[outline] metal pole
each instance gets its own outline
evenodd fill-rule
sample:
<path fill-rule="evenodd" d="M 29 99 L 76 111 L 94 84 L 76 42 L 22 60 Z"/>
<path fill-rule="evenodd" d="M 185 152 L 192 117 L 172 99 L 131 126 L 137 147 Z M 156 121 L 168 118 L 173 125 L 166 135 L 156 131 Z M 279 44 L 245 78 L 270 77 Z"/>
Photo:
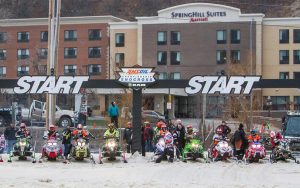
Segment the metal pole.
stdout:
<path fill-rule="evenodd" d="M 253 48 L 252 50 L 253 46 L 252 38 L 253 32 L 253 20 L 252 18 L 250 25 L 250 58 L 251 68 L 250 72 L 251 70 L 251 75 L 253 75 Z M 252 127 L 253 125 L 253 90 L 250 94 L 250 123 Z"/>
<path fill-rule="evenodd" d="M 206 110 L 206 94 L 203 94 L 203 102 L 202 106 L 203 108 L 202 113 L 203 111 L 202 118 L 202 126 L 201 131 L 202 135 L 202 139 L 205 139 L 204 133 L 205 129 L 205 124 Z M 204 143 L 204 140 L 203 141 Z"/>
<path fill-rule="evenodd" d="M 61 2 L 60 0 L 50 0 L 49 3 L 49 14 L 50 14 L 49 18 L 49 22 L 48 37 L 49 35 L 48 42 L 48 48 L 49 54 L 47 70 L 47 74 L 53 76 L 57 75 L 56 74 L 57 54 L 59 27 L 60 6 Z M 55 100 L 55 95 L 51 94 L 48 94 L 47 97 L 46 110 L 47 108 L 47 117 L 46 126 L 48 126 L 55 123 L 55 113 L 56 109 Z M 52 84 L 50 85 L 54 85 L 56 84 Z"/>
<path fill-rule="evenodd" d="M 142 99 L 142 91 L 141 89 L 137 90 L 133 89 L 133 110 L 132 108 L 133 116 L 133 132 L 132 149 L 132 153 L 134 153 L 137 151 L 141 151 L 141 122 L 141 117 Z"/>

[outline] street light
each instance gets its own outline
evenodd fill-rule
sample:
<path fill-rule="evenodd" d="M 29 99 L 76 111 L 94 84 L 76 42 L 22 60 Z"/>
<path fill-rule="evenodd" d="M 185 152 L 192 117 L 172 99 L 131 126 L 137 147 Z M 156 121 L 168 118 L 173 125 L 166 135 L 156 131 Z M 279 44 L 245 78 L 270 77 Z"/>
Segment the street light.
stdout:
<path fill-rule="evenodd" d="M 272 105 L 272 100 L 270 96 L 268 96 L 266 103 L 268 110 L 268 117 L 271 117 L 271 113 L 270 112 Z"/>

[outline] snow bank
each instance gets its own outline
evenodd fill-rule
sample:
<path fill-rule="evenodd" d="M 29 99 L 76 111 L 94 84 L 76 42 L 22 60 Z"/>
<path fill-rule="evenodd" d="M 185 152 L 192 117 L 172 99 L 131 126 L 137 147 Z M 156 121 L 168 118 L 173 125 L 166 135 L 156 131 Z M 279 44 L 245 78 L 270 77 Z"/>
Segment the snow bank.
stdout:
<path fill-rule="evenodd" d="M 93 165 L 88 161 L 79 162 L 74 160 L 69 164 L 63 164 L 57 161 L 32 164 L 30 161 L 17 161 L 15 158 L 12 163 L 0 163 L 0 188 L 13 187 L 37 188 L 41 187 L 46 188 L 59 187 L 64 188 L 71 187 L 69 188 L 110 187 L 137 187 L 141 188 L 164 187 L 183 187 L 230 188 L 235 187 L 244 188 L 263 187 L 267 188 L 280 187 L 291 188 L 300 187 L 299 176 L 300 178 L 300 166 L 292 162 L 280 162 L 275 164 L 271 164 L 266 161 L 256 164 L 251 164 L 247 165 L 227 162 L 220 162 L 207 164 L 202 162 L 190 162 L 186 163 L 178 162 L 170 163 L 164 162 L 157 164 L 150 162 L 151 154 L 144 158 L 140 154 L 136 153 L 128 158 L 128 163 L 126 164 L 120 161 L 110 162 L 105 160 L 103 165 L 98 164 Z M 94 155 L 95 159 L 99 157 Z"/>

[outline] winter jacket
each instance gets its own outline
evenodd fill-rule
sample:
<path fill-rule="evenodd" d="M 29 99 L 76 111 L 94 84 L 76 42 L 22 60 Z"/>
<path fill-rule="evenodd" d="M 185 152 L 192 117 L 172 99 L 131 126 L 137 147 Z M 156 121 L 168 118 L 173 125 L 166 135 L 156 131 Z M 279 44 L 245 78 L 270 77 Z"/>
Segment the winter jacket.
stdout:
<path fill-rule="evenodd" d="M 231 129 L 226 125 L 223 124 L 219 125 L 216 129 L 216 130 L 221 129 L 223 134 L 223 136 L 227 137 L 226 136 L 231 132 Z"/>
<path fill-rule="evenodd" d="M 104 136 L 105 139 L 112 138 L 119 138 L 119 131 L 115 129 L 111 132 L 109 129 L 105 131 Z"/>
<path fill-rule="evenodd" d="M 47 139 L 56 139 L 60 136 L 59 135 L 57 131 L 54 131 L 48 130 L 47 137 Z"/>
<path fill-rule="evenodd" d="M 6 140 L 14 140 L 18 139 L 16 137 L 17 128 L 13 127 L 10 127 L 10 126 L 6 128 L 4 132 L 4 136 Z"/>
<path fill-rule="evenodd" d="M 115 105 L 111 105 L 109 108 L 108 113 L 110 117 L 120 116 L 119 115 L 119 110 L 117 106 Z"/>
<path fill-rule="evenodd" d="M 19 129 L 16 133 L 16 137 L 22 138 L 26 138 L 31 136 L 31 135 L 30 131 L 26 129 L 24 130 Z"/>
<path fill-rule="evenodd" d="M 152 141 L 154 136 L 154 132 L 153 128 L 149 127 L 151 126 L 146 126 L 144 129 L 144 134 L 143 132 L 144 138 L 144 140 L 151 140 Z"/>
<path fill-rule="evenodd" d="M 71 144 L 72 135 L 72 131 L 69 129 L 64 129 L 63 134 L 62 132 L 63 137 L 62 144 Z"/>
<path fill-rule="evenodd" d="M 235 149 L 237 150 L 246 149 L 247 145 L 247 142 L 246 135 L 243 129 L 240 129 L 236 130 L 234 134 L 232 139 L 232 143 Z"/>
<path fill-rule="evenodd" d="M 133 129 L 131 128 L 126 128 L 124 132 L 124 137 L 123 137 L 126 141 L 127 144 L 131 144 L 132 142 Z"/>

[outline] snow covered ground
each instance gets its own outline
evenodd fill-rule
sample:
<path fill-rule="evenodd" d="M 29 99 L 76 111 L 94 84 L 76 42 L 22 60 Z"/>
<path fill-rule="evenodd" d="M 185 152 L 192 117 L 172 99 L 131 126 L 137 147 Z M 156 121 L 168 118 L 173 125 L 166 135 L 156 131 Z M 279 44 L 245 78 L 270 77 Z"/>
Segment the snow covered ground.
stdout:
<path fill-rule="evenodd" d="M 141 188 L 154 187 L 170 187 L 183 188 L 194 187 L 219 188 L 223 187 L 228 188 L 236 187 L 241 188 L 255 188 L 259 187 L 270 188 L 280 187 L 291 188 L 295 188 L 300 187 L 300 165 L 290 162 L 281 162 L 274 164 L 264 161 L 260 163 L 246 165 L 233 162 L 219 162 L 207 164 L 203 162 L 190 162 L 186 163 L 180 162 L 155 164 L 149 160 L 150 153 L 146 159 L 136 154 L 128 158 L 129 163 L 125 164 L 119 161 L 113 162 L 104 161 L 103 165 L 98 164 L 94 165 L 87 161 L 81 162 L 74 161 L 69 164 L 63 164 L 60 162 L 48 162 L 32 164 L 30 161 L 16 161 L 15 158 L 11 164 L 6 162 L 0 163 L 0 187 L 4 188 L 8 187 L 49 188 L 55 187 L 64 188 L 68 187 L 72 188 L 103 187 L 137 187 Z"/>

